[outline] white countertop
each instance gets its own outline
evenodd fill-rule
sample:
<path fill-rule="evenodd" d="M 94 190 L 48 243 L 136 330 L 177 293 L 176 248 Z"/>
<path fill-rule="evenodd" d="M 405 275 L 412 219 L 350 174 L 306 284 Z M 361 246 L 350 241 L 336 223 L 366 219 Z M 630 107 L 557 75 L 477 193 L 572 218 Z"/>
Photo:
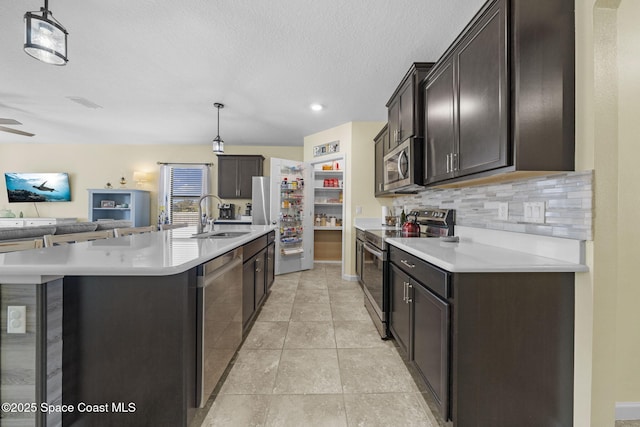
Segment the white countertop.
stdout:
<path fill-rule="evenodd" d="M 391 238 L 385 240 L 390 244 L 438 267 L 451 272 L 475 273 L 490 272 L 583 272 L 588 271 L 587 265 L 573 263 L 565 261 L 480 243 L 462 240 L 457 243 L 444 242 L 437 238 Z"/>
<path fill-rule="evenodd" d="M 238 225 L 223 225 L 215 228 L 221 231 L 250 231 L 245 235 L 233 238 L 224 238 L 216 239 L 206 238 L 198 239 L 189 237 L 196 231 L 194 227 L 190 227 L 87 242 L 80 242 L 69 245 L 0 254 L 0 283 L 42 283 L 57 277 L 68 275 L 125 276 L 163 276 L 177 274 L 217 257 L 271 231 L 274 226 Z"/>
<path fill-rule="evenodd" d="M 455 226 L 455 233 L 461 240 L 457 243 L 444 242 L 437 238 L 385 238 L 386 242 L 438 267 L 451 272 L 587 272 L 588 268 L 584 261 L 584 242 L 575 240 L 552 237 L 459 226 Z M 379 224 L 379 219 L 368 219 L 353 222 L 355 227 L 362 230 L 378 230 L 388 228 Z"/>

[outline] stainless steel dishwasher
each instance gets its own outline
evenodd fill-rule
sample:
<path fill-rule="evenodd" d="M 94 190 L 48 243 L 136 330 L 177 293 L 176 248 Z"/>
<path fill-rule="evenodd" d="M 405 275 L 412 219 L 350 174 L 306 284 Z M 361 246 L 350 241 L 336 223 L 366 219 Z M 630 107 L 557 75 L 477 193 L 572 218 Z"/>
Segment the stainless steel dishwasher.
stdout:
<path fill-rule="evenodd" d="M 197 326 L 198 337 L 196 407 L 204 407 L 211 394 L 226 368 L 242 341 L 242 271 L 243 252 L 242 248 L 237 248 L 198 267 L 197 312 L 198 319 Z"/>

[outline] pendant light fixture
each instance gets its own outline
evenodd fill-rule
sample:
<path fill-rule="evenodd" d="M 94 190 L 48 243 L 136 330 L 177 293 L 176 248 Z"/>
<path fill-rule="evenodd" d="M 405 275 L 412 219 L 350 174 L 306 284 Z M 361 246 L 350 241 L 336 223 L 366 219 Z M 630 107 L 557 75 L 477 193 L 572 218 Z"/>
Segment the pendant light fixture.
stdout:
<path fill-rule="evenodd" d="M 67 39 L 68 33 L 64 27 L 53 17 L 52 13 L 48 8 L 48 0 L 44 0 L 44 7 L 40 8 L 40 11 L 26 12 L 24 16 L 25 28 L 25 38 L 24 49 L 27 54 L 45 63 L 56 65 L 64 65 L 68 62 L 67 53 Z"/>
<path fill-rule="evenodd" d="M 224 142 L 221 138 L 219 134 L 219 113 L 220 109 L 224 108 L 224 104 L 218 103 L 214 103 L 214 107 L 218 109 L 218 114 L 217 112 L 218 120 L 218 129 L 217 136 L 214 138 L 213 143 L 213 152 L 217 154 L 223 154 L 224 152 Z"/>

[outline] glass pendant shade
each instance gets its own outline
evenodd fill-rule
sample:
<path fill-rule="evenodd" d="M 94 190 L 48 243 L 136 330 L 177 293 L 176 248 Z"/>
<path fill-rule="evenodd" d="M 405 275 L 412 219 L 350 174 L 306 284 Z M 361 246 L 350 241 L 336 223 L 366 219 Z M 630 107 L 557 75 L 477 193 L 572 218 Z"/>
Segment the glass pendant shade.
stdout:
<path fill-rule="evenodd" d="M 224 141 L 218 136 L 215 137 L 213 141 L 213 152 L 217 154 L 223 154 L 224 152 Z"/>
<path fill-rule="evenodd" d="M 214 103 L 214 107 L 217 108 L 217 117 L 218 121 L 217 126 L 217 135 L 214 139 L 213 142 L 213 152 L 216 154 L 223 154 L 224 152 L 224 142 L 221 138 L 219 134 L 219 118 L 220 108 L 224 108 L 224 104 L 218 103 Z"/>
<path fill-rule="evenodd" d="M 48 17 L 49 12 L 43 7 L 42 12 L 43 16 L 36 15 L 34 12 L 28 12 L 24 15 L 25 29 L 25 38 L 24 49 L 26 53 L 35 58 L 46 63 L 56 65 L 64 65 L 68 62 L 67 53 L 67 31 L 58 23 Z"/>

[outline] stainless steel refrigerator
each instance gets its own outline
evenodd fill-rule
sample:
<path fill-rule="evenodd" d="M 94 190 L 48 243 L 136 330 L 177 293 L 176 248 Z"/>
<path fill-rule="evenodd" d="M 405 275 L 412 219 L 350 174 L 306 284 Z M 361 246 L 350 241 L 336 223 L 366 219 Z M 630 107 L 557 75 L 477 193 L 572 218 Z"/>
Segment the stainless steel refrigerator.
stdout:
<path fill-rule="evenodd" d="M 313 200 L 312 171 L 311 166 L 307 163 L 283 159 L 271 158 L 271 177 L 254 177 L 252 183 L 252 220 L 254 225 L 276 224 L 276 245 L 275 274 L 278 275 L 313 268 Z"/>

